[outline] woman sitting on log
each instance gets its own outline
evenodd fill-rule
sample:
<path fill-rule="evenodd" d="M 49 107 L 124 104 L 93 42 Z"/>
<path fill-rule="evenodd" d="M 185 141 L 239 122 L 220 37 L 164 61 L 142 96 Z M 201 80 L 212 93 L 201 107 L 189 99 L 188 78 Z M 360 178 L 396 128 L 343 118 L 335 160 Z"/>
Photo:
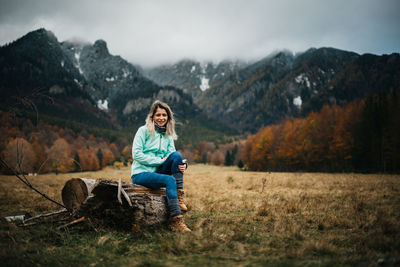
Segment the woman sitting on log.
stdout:
<path fill-rule="evenodd" d="M 146 120 L 146 125 L 140 127 L 135 135 L 132 147 L 132 152 L 133 160 L 131 174 L 133 183 L 154 189 L 162 187 L 166 187 L 166 192 L 168 208 L 171 219 L 170 227 L 174 231 L 178 231 L 182 232 L 191 231 L 184 222 L 181 212 L 187 211 L 187 208 L 183 201 L 183 174 L 188 166 L 183 160 L 181 154 L 175 150 L 174 140 L 177 138 L 175 131 L 175 122 L 172 111 L 168 105 L 160 101 L 155 101 L 152 106 Z"/>

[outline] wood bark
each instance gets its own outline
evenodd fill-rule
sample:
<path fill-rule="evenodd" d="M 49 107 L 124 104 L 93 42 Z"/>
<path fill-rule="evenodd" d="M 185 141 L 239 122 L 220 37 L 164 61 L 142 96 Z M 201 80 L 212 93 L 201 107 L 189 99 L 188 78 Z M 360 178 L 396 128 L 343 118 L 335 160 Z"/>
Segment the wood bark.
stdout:
<path fill-rule="evenodd" d="M 152 190 L 145 187 L 128 183 L 122 183 L 117 181 L 98 179 L 73 178 L 67 181 L 62 191 L 62 195 L 63 203 L 74 216 L 76 218 L 83 216 L 97 225 L 128 229 L 136 229 L 144 227 L 161 225 L 167 222 L 168 216 L 166 201 L 165 189 Z"/>

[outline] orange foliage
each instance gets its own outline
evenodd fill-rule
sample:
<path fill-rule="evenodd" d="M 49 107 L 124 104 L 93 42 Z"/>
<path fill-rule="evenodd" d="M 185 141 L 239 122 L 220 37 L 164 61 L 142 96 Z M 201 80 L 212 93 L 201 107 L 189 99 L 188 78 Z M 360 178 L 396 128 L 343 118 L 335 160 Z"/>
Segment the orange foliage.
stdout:
<path fill-rule="evenodd" d="M 321 109 L 320 113 L 311 113 L 305 118 L 288 119 L 277 125 L 273 125 L 265 127 L 256 134 L 248 138 L 241 155 L 242 159 L 249 168 L 253 170 L 335 170 L 351 167 L 351 154 L 354 147 L 354 126 L 359 120 L 362 107 L 361 102 L 355 102 L 344 107 L 326 105 Z"/>
<path fill-rule="evenodd" d="M 100 169 L 100 165 L 98 159 L 96 155 L 92 150 L 88 149 L 86 149 L 78 151 L 78 153 L 80 160 L 80 166 L 82 171 L 95 171 Z"/>
<path fill-rule="evenodd" d="M 131 154 L 131 146 L 125 146 L 122 151 L 122 156 L 126 158 L 124 159 L 130 159 L 132 157 Z"/>
<path fill-rule="evenodd" d="M 26 140 L 22 138 L 17 138 L 11 141 L 6 147 L 6 148 L 3 152 L 3 156 L 5 161 L 15 172 L 20 173 L 30 173 L 34 171 L 34 167 L 36 163 L 36 156 L 33 149 L 31 144 Z M 13 172 L 9 170 L 2 170 L 6 173 L 12 174 Z"/>
<path fill-rule="evenodd" d="M 210 160 L 209 158 L 211 164 L 218 165 L 223 165 L 225 156 L 221 151 L 218 150 L 214 152 L 209 156 Z"/>
<path fill-rule="evenodd" d="M 42 120 L 34 124 L 27 118 L 19 117 L 8 112 L 0 111 L 0 118 L 2 122 L 0 125 L 0 156 L 9 161 L 14 169 L 19 163 L 22 172 L 38 172 L 43 173 L 51 171 L 60 172 L 69 172 L 79 170 L 98 170 L 100 165 L 95 152 L 100 148 L 103 152 L 102 164 L 109 165 L 113 163 L 116 157 L 120 157 L 121 153 L 115 143 L 110 144 L 102 139 L 89 134 L 84 130 L 78 135 L 71 129 L 45 124 Z M 131 157 L 130 146 L 125 146 L 126 163 Z M 118 142 L 126 144 L 126 140 L 122 138 Z M 4 168 L 0 171 L 11 173 Z M 85 166 L 80 168 L 80 165 Z"/>
<path fill-rule="evenodd" d="M 72 153 L 71 147 L 66 140 L 62 138 L 58 138 L 54 143 L 52 147 L 47 151 L 47 154 L 49 159 L 49 163 L 51 167 L 51 169 L 57 173 L 58 172 L 68 172 L 73 171 L 75 167 L 73 163 L 71 165 Z"/>
<path fill-rule="evenodd" d="M 103 154 L 102 165 L 103 167 L 107 165 L 111 165 L 115 160 L 115 157 L 113 153 L 110 149 L 106 148 L 104 149 L 103 150 Z"/>
<path fill-rule="evenodd" d="M 120 156 L 120 152 L 119 152 L 118 148 L 115 143 L 111 143 L 109 146 L 110 150 L 111 150 L 115 157 L 119 157 Z"/>
<path fill-rule="evenodd" d="M 39 172 L 40 173 L 46 172 L 46 168 L 44 163 L 46 162 L 46 156 L 41 146 L 37 137 L 35 136 L 34 135 L 32 142 L 32 148 L 35 154 L 37 159 L 35 164 L 34 167 L 35 171 Z"/>

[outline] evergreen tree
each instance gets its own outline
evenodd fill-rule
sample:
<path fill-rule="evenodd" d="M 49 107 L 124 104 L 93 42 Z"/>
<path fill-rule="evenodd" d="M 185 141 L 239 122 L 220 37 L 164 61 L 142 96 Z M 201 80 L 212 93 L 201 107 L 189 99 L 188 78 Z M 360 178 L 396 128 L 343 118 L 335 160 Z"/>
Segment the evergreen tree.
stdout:
<path fill-rule="evenodd" d="M 231 157 L 231 165 L 234 165 L 236 157 L 238 150 L 238 146 L 239 145 L 235 144 L 233 150 L 232 148 Z"/>
<path fill-rule="evenodd" d="M 205 151 L 202 155 L 202 158 L 201 163 L 202 163 L 206 164 L 207 162 L 207 154 Z"/>
<path fill-rule="evenodd" d="M 227 166 L 231 166 L 232 164 L 232 159 L 231 154 L 229 150 L 226 151 L 226 152 L 224 165 Z"/>
<path fill-rule="evenodd" d="M 239 160 L 238 164 L 237 165 L 240 169 L 244 167 L 244 165 L 242 161 L 243 160 Z"/>
<path fill-rule="evenodd" d="M 360 124 L 356 132 L 355 141 L 355 149 L 353 157 L 355 168 L 362 171 L 372 172 L 381 171 L 385 171 L 385 163 L 388 159 L 385 159 L 385 150 L 384 152 L 385 143 L 388 138 L 384 138 L 386 129 L 388 127 L 387 123 L 387 119 L 389 115 L 387 111 L 387 97 L 384 95 L 372 95 L 367 98 L 361 116 Z"/>
<path fill-rule="evenodd" d="M 100 167 L 101 170 L 103 166 L 102 167 L 103 154 L 101 149 L 99 148 L 96 154 L 99 161 Z"/>

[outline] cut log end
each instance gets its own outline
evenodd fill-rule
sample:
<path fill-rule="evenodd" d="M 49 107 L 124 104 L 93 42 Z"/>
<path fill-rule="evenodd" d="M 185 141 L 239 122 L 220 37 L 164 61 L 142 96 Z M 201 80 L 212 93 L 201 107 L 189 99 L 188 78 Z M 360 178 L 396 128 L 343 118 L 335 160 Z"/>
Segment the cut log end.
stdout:
<path fill-rule="evenodd" d="M 79 178 L 73 178 L 69 180 L 68 180 L 62 190 L 62 199 L 64 204 L 68 211 L 73 212 L 79 208 L 87 198 L 89 195 L 88 188 L 83 180 Z"/>

